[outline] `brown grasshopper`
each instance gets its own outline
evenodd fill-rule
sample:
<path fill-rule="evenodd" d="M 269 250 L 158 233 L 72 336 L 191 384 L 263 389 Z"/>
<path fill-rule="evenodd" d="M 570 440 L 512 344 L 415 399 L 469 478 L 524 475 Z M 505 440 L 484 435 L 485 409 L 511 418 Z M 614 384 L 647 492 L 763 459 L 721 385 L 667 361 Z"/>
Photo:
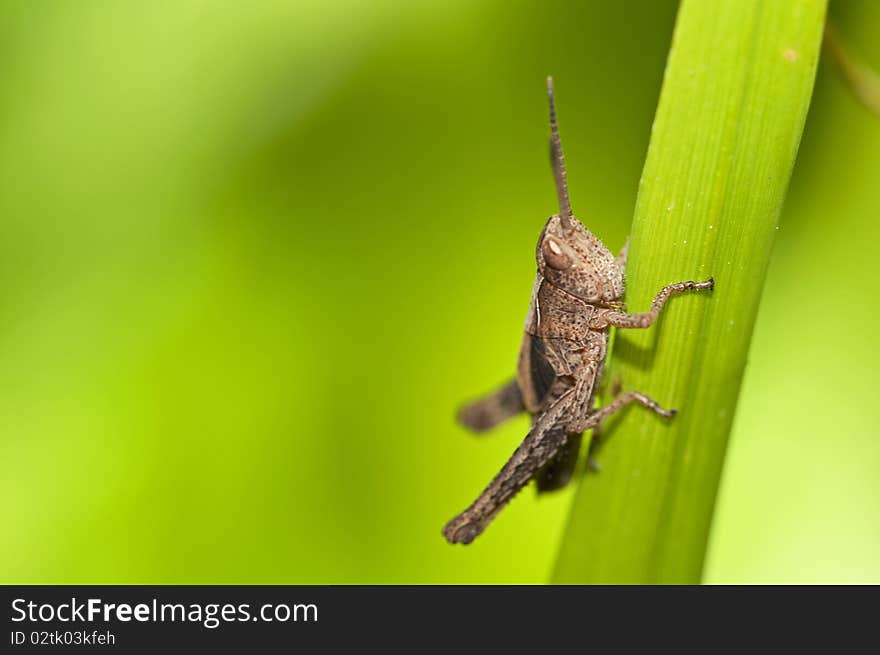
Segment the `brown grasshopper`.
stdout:
<path fill-rule="evenodd" d="M 448 522 L 442 533 L 450 543 L 471 543 L 521 488 L 535 478 L 539 492 L 557 489 L 566 485 L 575 469 L 583 431 L 598 427 L 602 420 L 634 401 L 664 417 L 671 418 L 677 410 L 666 410 L 645 394 L 635 391 L 624 392 L 603 408 L 593 409 L 594 394 L 604 366 L 610 328 L 649 328 L 671 295 L 689 290 L 714 288 L 714 280 L 681 282 L 661 288 L 647 313 L 627 314 L 623 304 L 626 245 L 617 258 L 572 215 L 567 187 L 564 157 L 556 120 L 552 78 L 548 78 L 551 137 L 551 156 L 560 212 L 550 217 L 540 235 L 536 249 L 537 273 L 525 325 L 516 378 L 490 395 L 463 408 L 458 415 L 461 424 L 481 433 L 524 410 L 532 417 L 532 429 L 494 479 L 468 508 Z"/>

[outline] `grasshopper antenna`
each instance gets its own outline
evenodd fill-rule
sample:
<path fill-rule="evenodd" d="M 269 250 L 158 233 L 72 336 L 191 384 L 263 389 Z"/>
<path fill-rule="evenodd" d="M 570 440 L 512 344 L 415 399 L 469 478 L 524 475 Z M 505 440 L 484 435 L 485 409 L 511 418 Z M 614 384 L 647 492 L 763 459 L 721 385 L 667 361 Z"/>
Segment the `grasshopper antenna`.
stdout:
<path fill-rule="evenodd" d="M 562 227 L 569 232 L 573 227 L 571 206 L 567 186 L 565 163 L 556 117 L 553 83 L 552 77 L 548 76 L 547 80 L 551 133 L 551 161 L 553 169 L 559 204 Z"/>

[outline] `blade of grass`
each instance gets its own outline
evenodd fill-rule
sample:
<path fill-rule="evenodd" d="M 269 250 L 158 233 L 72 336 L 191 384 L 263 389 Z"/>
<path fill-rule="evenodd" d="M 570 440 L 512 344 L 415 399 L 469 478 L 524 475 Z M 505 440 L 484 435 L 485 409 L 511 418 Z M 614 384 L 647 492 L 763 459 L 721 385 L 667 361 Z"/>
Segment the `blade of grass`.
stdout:
<path fill-rule="evenodd" d="M 835 27 L 830 23 L 826 25 L 824 42 L 828 51 L 850 89 L 863 105 L 876 115 L 880 116 L 880 75 L 875 71 L 854 51 L 848 46 Z"/>
<path fill-rule="evenodd" d="M 606 379 L 640 391 L 681 412 L 669 423 L 642 409 L 633 407 L 604 427 L 603 442 L 613 434 L 610 444 L 598 452 L 602 473 L 585 476 L 576 495 L 553 577 L 560 583 L 699 583 L 723 461 L 779 213 L 789 181 L 810 100 L 822 36 L 826 0 L 682 0 L 639 193 L 633 225 L 627 275 L 629 311 L 645 311 L 658 288 L 672 282 L 716 277 L 714 294 L 690 294 L 672 299 L 657 324 L 649 330 L 617 331 Z"/>

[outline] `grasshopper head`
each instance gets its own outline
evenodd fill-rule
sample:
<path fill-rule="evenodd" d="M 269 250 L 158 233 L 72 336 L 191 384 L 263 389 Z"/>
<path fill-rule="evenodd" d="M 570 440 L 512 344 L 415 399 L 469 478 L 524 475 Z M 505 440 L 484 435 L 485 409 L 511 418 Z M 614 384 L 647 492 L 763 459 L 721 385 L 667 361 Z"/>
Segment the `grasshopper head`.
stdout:
<path fill-rule="evenodd" d="M 537 244 L 536 258 L 540 274 L 553 285 L 574 296 L 591 303 L 604 304 L 618 301 L 624 293 L 623 273 L 611 252 L 573 216 L 568 193 L 564 157 L 557 124 L 552 79 L 547 79 L 550 114 L 551 134 L 551 158 L 560 208 L 560 213 L 551 217 L 546 224 Z"/>
<path fill-rule="evenodd" d="M 601 241 L 586 229 L 577 219 L 571 218 L 567 228 L 559 215 L 554 215 L 548 221 L 539 239 L 536 251 L 536 258 L 539 272 L 550 283 L 571 295 L 593 304 L 609 304 L 620 300 L 624 292 L 623 272 L 619 268 L 614 256 Z"/>

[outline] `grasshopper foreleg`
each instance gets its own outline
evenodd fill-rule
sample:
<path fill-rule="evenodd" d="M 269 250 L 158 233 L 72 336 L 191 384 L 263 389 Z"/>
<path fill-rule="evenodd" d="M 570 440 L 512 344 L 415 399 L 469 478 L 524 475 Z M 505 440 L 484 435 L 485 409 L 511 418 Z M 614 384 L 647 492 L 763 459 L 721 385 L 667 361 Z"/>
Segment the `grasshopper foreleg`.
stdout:
<path fill-rule="evenodd" d="M 706 281 L 697 283 L 692 281 L 681 282 L 669 285 L 660 290 L 655 297 L 648 312 L 631 314 L 615 310 L 609 310 L 598 312 L 591 321 L 590 327 L 594 329 L 603 329 L 610 325 L 621 328 L 646 328 L 652 325 L 659 315 L 666 302 L 672 295 L 691 290 L 707 289 L 711 291 L 714 287 L 714 280 L 711 278 Z"/>

